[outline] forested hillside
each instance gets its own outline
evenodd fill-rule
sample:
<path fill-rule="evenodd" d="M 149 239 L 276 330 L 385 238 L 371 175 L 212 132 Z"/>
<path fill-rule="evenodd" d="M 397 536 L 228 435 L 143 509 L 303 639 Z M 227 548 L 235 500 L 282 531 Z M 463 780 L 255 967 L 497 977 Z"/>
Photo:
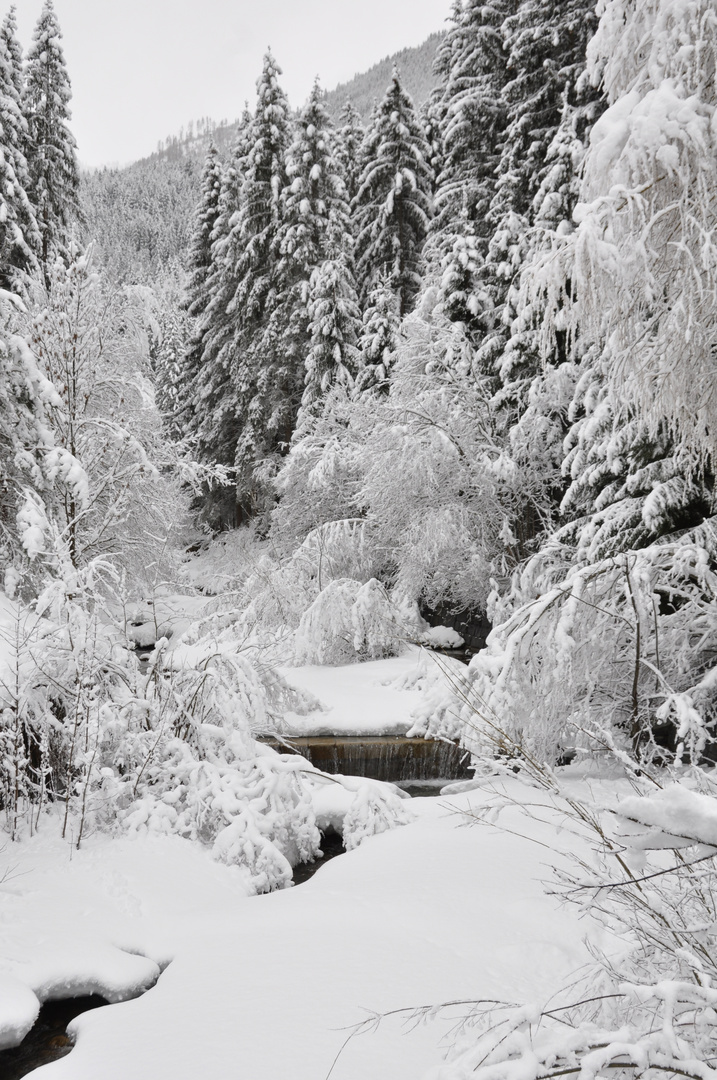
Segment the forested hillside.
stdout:
<path fill-rule="evenodd" d="M 428 99 L 439 81 L 434 71 L 434 60 L 444 34 L 434 33 L 420 46 L 404 49 L 383 59 L 366 71 L 326 92 L 324 102 L 329 116 L 336 122 L 347 101 L 351 102 L 360 115 L 363 121 L 367 122 L 374 104 L 380 100 L 390 79 L 393 67 L 397 66 L 401 75 L 403 86 L 411 96 L 416 106 L 420 108 Z"/>
<path fill-rule="evenodd" d="M 206 119 L 189 125 L 177 135 L 161 140 L 154 155 L 123 168 L 104 168 L 82 175 L 81 196 L 84 218 L 82 241 L 96 245 L 96 257 L 114 280 L 148 284 L 164 277 L 169 269 L 173 278 L 185 268 L 192 213 L 199 196 L 199 179 L 203 160 L 211 143 L 216 146 L 223 158 L 227 156 L 237 135 L 237 122 L 216 122 Z M 364 73 L 324 94 L 324 102 L 329 116 L 336 121 L 349 99 L 363 120 L 367 119 L 375 102 L 382 96 L 394 65 L 398 65 L 404 86 L 418 106 L 425 102 L 439 80 L 432 70 L 441 34 L 433 34 L 420 46 L 402 50 L 384 59 Z"/>

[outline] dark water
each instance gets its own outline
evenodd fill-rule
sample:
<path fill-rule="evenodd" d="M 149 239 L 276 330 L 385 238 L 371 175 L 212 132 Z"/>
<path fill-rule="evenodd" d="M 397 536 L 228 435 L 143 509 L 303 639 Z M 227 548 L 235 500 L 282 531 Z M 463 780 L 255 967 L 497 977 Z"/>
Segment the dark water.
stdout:
<path fill-rule="evenodd" d="M 293 868 L 293 880 L 294 886 L 301 884 L 310 879 L 324 865 L 329 861 L 345 852 L 341 836 L 337 833 L 332 831 L 322 837 L 321 849 L 323 853 L 323 858 L 317 860 L 313 863 L 304 863 Z"/>
<path fill-rule="evenodd" d="M 41 1008 L 37 1021 L 25 1038 L 17 1047 L 0 1051 L 0 1080 L 18 1080 L 39 1067 L 61 1058 L 71 1051 L 72 1044 L 66 1033 L 67 1026 L 76 1016 L 95 1008 L 109 1004 L 105 999 L 96 995 L 47 1002 Z"/>

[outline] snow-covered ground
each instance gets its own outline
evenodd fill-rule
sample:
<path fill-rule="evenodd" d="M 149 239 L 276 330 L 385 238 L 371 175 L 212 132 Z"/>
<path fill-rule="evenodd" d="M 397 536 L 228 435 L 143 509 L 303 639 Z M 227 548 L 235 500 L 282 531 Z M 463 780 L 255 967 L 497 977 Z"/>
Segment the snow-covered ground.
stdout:
<path fill-rule="evenodd" d="M 298 735 L 322 735 L 405 734 L 412 725 L 412 713 L 420 704 L 423 694 L 417 689 L 403 689 L 402 684 L 410 686 L 421 676 L 430 660 L 422 650 L 409 646 L 401 657 L 341 666 L 309 666 L 280 669 L 290 686 L 306 691 L 320 702 L 321 707 L 306 714 L 286 713 L 284 733 Z M 436 678 L 441 672 L 435 667 Z"/>
<path fill-rule="evenodd" d="M 323 867 L 306 885 L 263 896 L 248 897 L 241 871 L 212 862 L 204 851 L 175 837 L 119 839 L 93 835 L 79 851 L 48 833 L 18 845 L 6 845 L 0 856 L 0 949 L 4 979 L 0 1002 L 0 1023 L 12 1028 L 33 1005 L 32 991 L 45 998 L 95 990 L 118 999 L 151 983 L 162 968 L 160 980 L 142 996 L 87 1013 L 72 1023 L 78 1043 L 69 1056 L 37 1071 L 38 1080 L 209 1080 L 245 1076 L 257 1080 L 324 1080 L 351 1027 L 369 1014 L 459 999 L 543 1000 L 586 956 L 583 940 L 587 927 L 542 890 L 555 831 L 508 808 L 502 821 L 513 831 L 499 831 L 486 824 L 466 828 L 462 810 L 479 807 L 490 795 L 481 790 L 434 800 L 414 800 L 415 821 L 374 838 Z M 405 1080 L 435 1075 L 451 1033 L 448 1017 L 411 1029 L 404 1015 L 384 1020 L 376 1031 L 350 1039 L 331 1072 L 332 1080 L 365 1080 L 369 1076 Z M 518 801 L 534 800 L 536 792 L 510 779 L 499 783 Z"/>

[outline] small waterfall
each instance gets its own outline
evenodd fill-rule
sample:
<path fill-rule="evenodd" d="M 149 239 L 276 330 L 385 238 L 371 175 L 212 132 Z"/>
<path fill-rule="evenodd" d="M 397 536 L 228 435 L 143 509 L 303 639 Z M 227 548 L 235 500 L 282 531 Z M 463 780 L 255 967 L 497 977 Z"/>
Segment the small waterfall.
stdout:
<path fill-rule="evenodd" d="M 404 736 L 318 736 L 287 738 L 284 742 L 271 737 L 264 740 L 281 752 L 295 752 L 305 757 L 315 766 L 325 772 L 361 776 L 390 782 L 443 779 L 448 780 L 470 778 L 468 755 L 455 744 L 437 740 L 408 738 Z"/>

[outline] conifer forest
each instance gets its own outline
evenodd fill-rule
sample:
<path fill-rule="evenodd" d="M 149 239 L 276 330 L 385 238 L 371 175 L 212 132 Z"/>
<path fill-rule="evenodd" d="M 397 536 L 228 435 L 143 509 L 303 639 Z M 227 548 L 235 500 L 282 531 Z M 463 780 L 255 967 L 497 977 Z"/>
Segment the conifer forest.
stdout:
<path fill-rule="evenodd" d="M 288 102 L 279 57 L 265 52 L 251 100 L 232 123 L 204 118 L 130 166 L 82 171 L 71 126 L 71 80 L 53 0 L 45 0 L 26 51 L 11 7 L 0 26 L 0 1079 L 35 1074 L 47 1080 L 468 1080 L 716 1080 L 717 1053 L 717 6 L 710 0 L 452 0 L 443 31 L 328 93 L 317 78 L 306 102 Z M 50 1008 L 69 1000 L 80 1003 L 39 1057 L 22 1057 Z"/>

